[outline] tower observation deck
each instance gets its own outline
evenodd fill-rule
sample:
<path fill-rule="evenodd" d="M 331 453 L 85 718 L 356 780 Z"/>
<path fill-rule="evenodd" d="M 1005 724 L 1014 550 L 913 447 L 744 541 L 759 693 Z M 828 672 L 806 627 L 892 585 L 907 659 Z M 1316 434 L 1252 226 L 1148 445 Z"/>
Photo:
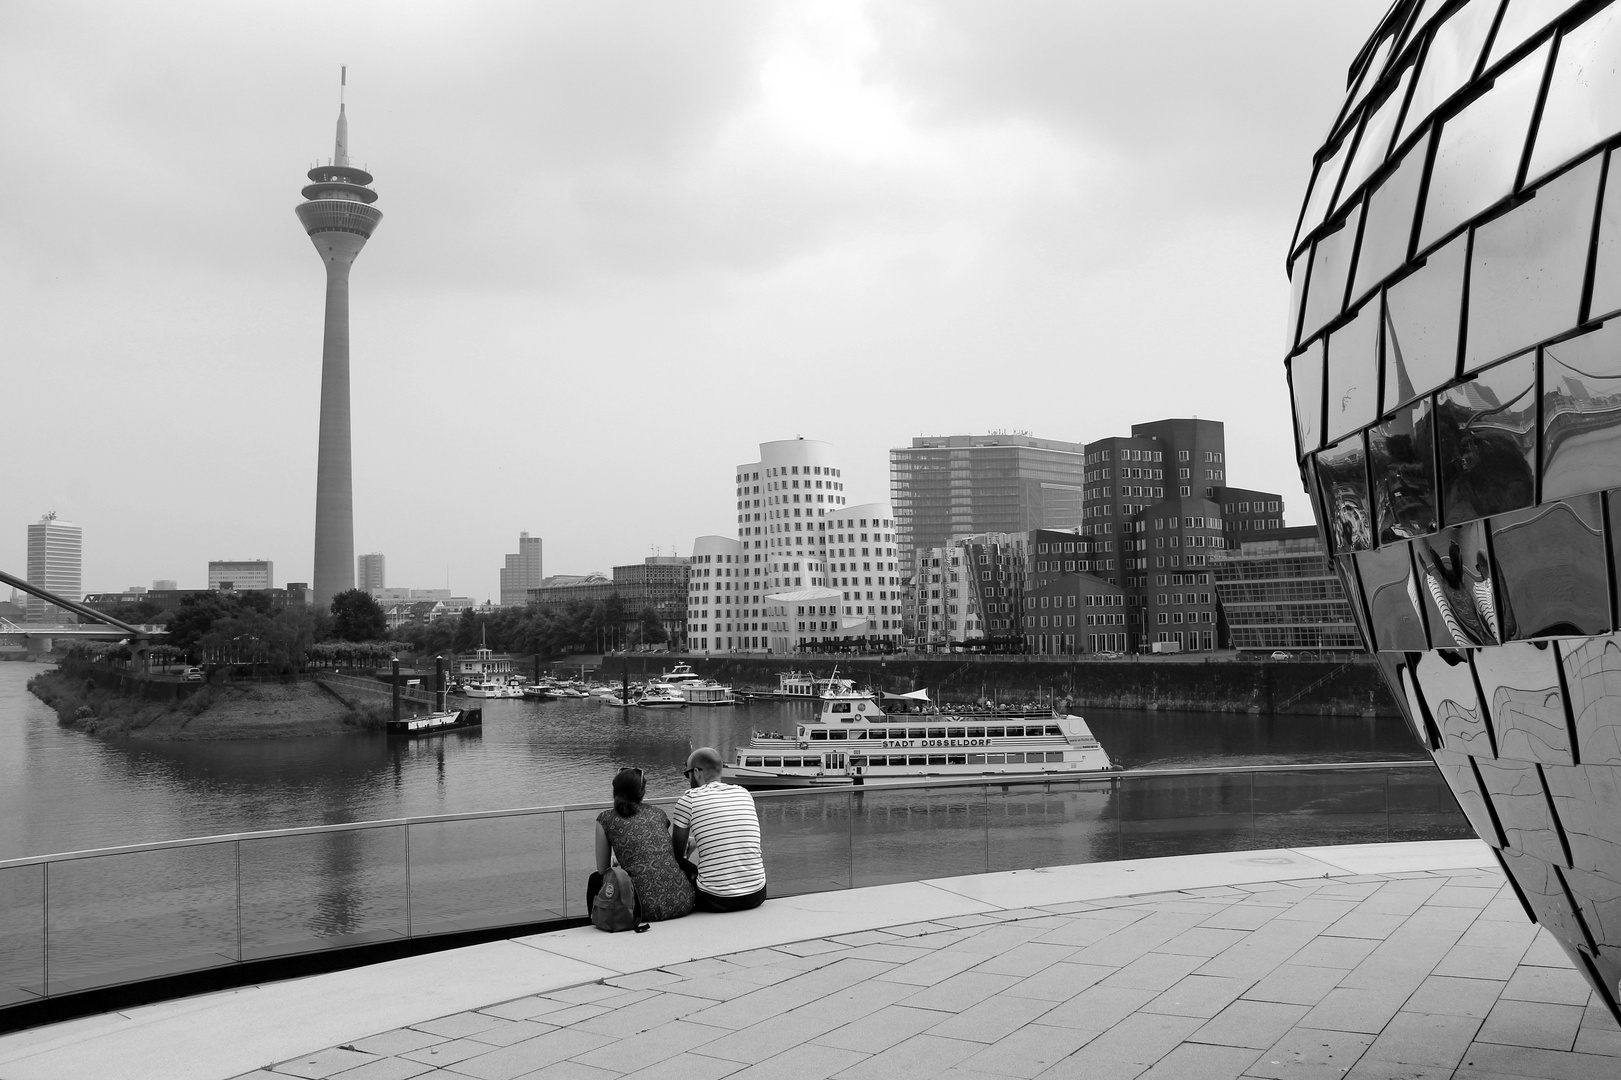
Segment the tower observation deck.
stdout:
<path fill-rule="evenodd" d="M 316 604 L 324 608 L 336 594 L 354 587 L 353 492 L 351 445 L 349 354 L 349 276 L 351 266 L 383 216 L 374 205 L 378 196 L 371 188 L 372 174 L 349 163 L 346 110 L 341 102 L 332 162 L 312 168 L 295 212 L 327 268 L 317 480 L 313 590 Z"/>

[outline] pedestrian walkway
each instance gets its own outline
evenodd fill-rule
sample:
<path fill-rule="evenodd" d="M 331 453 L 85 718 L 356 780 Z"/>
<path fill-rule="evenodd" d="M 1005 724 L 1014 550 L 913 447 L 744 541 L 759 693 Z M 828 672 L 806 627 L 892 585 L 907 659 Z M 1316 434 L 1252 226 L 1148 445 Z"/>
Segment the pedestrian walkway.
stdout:
<path fill-rule="evenodd" d="M 421 1013 L 436 973 L 388 965 L 151 1008 L 0 1038 L 0 1079 L 17 1080 L 76 1075 L 247 1076 L 397 1080 L 426 1075 L 444 1080 L 717 1080 L 1068 1078 L 1237 1080 L 1599 1078 L 1621 1077 L 1621 1032 L 1553 941 L 1530 923 L 1482 844 L 1457 842 L 1233 853 L 985 875 L 775 901 L 760 915 L 696 916 L 637 935 L 578 930 L 502 943 L 549 959 L 525 974 L 493 956 L 481 989 L 476 958 L 440 954 L 441 1001 L 463 1003 L 400 1025 L 376 1023 L 388 986 Z M 233 1072 L 210 1072 L 232 1056 L 207 1049 L 252 1038 L 246 1026 L 233 1036 L 234 1011 L 246 1008 L 285 1046 L 302 1037 L 304 1050 Z M 547 983 L 524 993 L 507 992 L 525 978 Z"/>

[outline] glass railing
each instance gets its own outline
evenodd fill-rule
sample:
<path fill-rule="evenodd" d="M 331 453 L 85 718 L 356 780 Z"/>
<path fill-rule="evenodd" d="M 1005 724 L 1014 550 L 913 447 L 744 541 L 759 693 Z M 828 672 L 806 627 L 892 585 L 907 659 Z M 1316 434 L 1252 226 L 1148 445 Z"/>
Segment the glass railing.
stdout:
<path fill-rule="evenodd" d="M 594 870 L 594 826 L 608 803 L 392 820 L 193 839 L 0 862 L 0 1009 L 73 993 L 263 960 L 461 932 L 525 926 L 582 917 L 587 876 Z M 781 896 L 1012 869 L 1215 851 L 1366 842 L 1463 838 L 1473 835 L 1433 764 L 1404 762 L 1123 773 L 1031 783 L 970 781 L 944 784 L 756 793 L 771 893 Z"/>

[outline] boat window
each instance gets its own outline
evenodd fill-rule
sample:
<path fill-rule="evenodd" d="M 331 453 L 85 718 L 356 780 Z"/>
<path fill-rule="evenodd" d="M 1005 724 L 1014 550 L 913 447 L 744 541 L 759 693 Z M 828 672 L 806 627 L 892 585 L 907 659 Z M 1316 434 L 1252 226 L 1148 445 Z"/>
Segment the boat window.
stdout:
<path fill-rule="evenodd" d="M 857 757 L 851 757 L 851 766 L 856 768 L 865 767 L 869 764 L 869 759 L 865 757 Z"/>
<path fill-rule="evenodd" d="M 1002 764 L 1005 762 L 1007 755 L 1001 754 L 986 754 L 986 764 Z"/>
<path fill-rule="evenodd" d="M 967 736 L 965 728 L 948 728 L 947 737 L 957 739 L 966 738 Z"/>
<path fill-rule="evenodd" d="M 763 767 L 782 767 L 782 759 L 777 757 L 769 757 L 764 759 L 764 763 Z"/>
<path fill-rule="evenodd" d="M 946 738 L 946 728 L 942 727 L 936 728 L 929 728 L 927 737 L 931 739 L 941 739 Z"/>
<path fill-rule="evenodd" d="M 986 754 L 969 754 L 967 757 L 967 764 L 972 765 L 982 765 L 986 763 Z"/>
<path fill-rule="evenodd" d="M 1025 733 L 1024 727 L 1020 726 L 1015 726 L 1009 725 L 1006 730 L 1007 737 L 1023 737 Z"/>
<path fill-rule="evenodd" d="M 1047 725 L 1045 728 L 1045 734 L 1049 736 L 1062 736 L 1062 730 L 1059 725 Z"/>
<path fill-rule="evenodd" d="M 907 765 L 922 766 L 928 764 L 928 759 L 926 755 L 912 755 L 907 757 Z"/>
<path fill-rule="evenodd" d="M 1061 750 L 1056 752 L 1047 752 L 1044 759 L 1048 762 L 1062 762 L 1065 756 Z"/>
<path fill-rule="evenodd" d="M 826 741 L 829 737 L 829 733 L 827 730 L 818 729 L 810 731 L 810 738 L 813 740 L 821 740 Z"/>
<path fill-rule="evenodd" d="M 983 727 L 971 727 L 967 729 L 967 737 L 972 738 L 984 738 L 987 730 Z"/>
<path fill-rule="evenodd" d="M 926 728 L 911 728 L 907 730 L 907 737 L 914 739 L 922 739 L 927 737 Z"/>
<path fill-rule="evenodd" d="M 832 704 L 831 712 L 836 713 L 847 713 L 851 712 L 851 703 L 847 702 L 837 702 Z"/>
<path fill-rule="evenodd" d="M 926 762 L 930 765 L 946 765 L 946 755 L 929 755 Z"/>
<path fill-rule="evenodd" d="M 966 754 L 947 755 L 947 763 L 953 765 L 961 765 L 966 763 Z"/>
<path fill-rule="evenodd" d="M 854 723 L 858 719 L 864 719 L 864 717 L 846 716 L 841 718 L 841 722 L 846 723 Z"/>
<path fill-rule="evenodd" d="M 850 733 L 841 729 L 836 729 L 828 732 L 826 737 L 831 740 L 844 740 L 848 737 Z"/>
<path fill-rule="evenodd" d="M 999 738 L 1004 737 L 1006 733 L 1004 727 L 995 726 L 986 728 L 987 737 L 994 738 Z"/>
<path fill-rule="evenodd" d="M 1006 756 L 1006 762 L 1010 764 L 1018 763 L 1021 764 L 1025 762 L 1025 755 L 1022 753 L 1008 753 Z M 1039 761 L 1039 754 L 1037 758 Z"/>

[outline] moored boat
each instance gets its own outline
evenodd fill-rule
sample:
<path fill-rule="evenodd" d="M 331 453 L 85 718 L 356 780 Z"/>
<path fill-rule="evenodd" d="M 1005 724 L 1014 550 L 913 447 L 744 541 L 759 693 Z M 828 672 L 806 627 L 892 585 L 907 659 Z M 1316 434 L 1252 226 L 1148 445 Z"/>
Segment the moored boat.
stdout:
<path fill-rule="evenodd" d="M 691 705 L 708 706 L 728 706 L 737 704 L 737 699 L 729 685 L 720 684 L 712 680 L 683 683 L 679 688 L 686 701 Z"/>
<path fill-rule="evenodd" d="M 681 691 L 673 687 L 655 684 L 635 702 L 636 707 L 650 709 L 683 709 L 688 707 L 688 702 Z"/>
<path fill-rule="evenodd" d="M 390 738 L 413 738 L 473 727 L 482 727 L 482 708 L 465 709 L 445 709 L 428 714 L 385 720 L 385 732 Z"/>
<path fill-rule="evenodd" d="M 1050 709 L 935 706 L 923 690 L 905 695 L 883 695 L 883 702 L 835 675 L 821 694 L 817 717 L 797 725 L 793 737 L 755 733 L 748 746 L 739 749 L 722 776 L 731 783 L 754 788 L 861 785 L 914 782 L 920 779 L 945 779 L 1073 777 L 1112 770 L 1113 764 L 1082 718 Z"/>

